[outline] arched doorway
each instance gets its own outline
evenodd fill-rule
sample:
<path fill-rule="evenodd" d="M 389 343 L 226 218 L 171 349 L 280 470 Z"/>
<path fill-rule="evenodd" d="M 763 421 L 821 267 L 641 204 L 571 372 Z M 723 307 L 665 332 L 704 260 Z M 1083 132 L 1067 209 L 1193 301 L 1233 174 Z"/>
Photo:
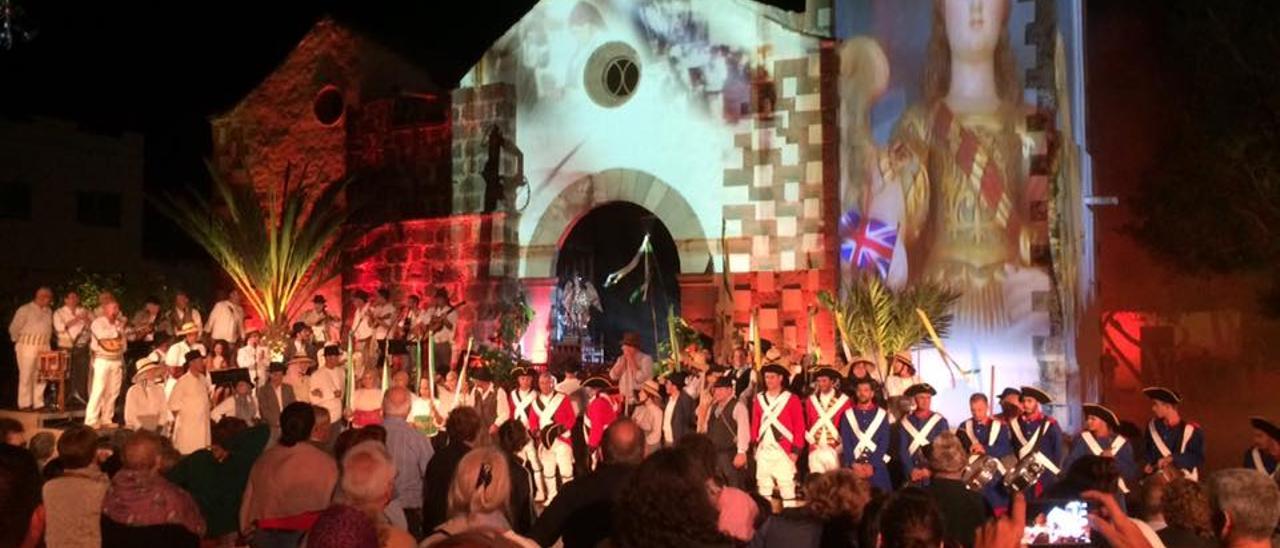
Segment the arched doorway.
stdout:
<path fill-rule="evenodd" d="M 633 331 L 640 335 L 644 350 L 654 356 L 657 343 L 666 339 L 668 306 L 673 306 L 678 315 L 680 291 L 677 279 L 680 269 L 680 261 L 675 242 L 669 230 L 653 212 L 633 203 L 620 201 L 607 203 L 593 208 L 574 223 L 563 239 L 556 256 L 555 275 L 562 282 L 575 274 L 581 275 L 592 283 L 599 294 L 603 312 L 593 312 L 590 333 L 592 339 L 604 349 L 606 363 L 620 352 L 620 342 L 624 333 Z M 633 272 L 612 287 L 603 287 L 606 277 L 631 261 L 647 233 L 654 252 L 650 260 L 648 299 L 631 298 L 646 280 L 643 261 Z"/>

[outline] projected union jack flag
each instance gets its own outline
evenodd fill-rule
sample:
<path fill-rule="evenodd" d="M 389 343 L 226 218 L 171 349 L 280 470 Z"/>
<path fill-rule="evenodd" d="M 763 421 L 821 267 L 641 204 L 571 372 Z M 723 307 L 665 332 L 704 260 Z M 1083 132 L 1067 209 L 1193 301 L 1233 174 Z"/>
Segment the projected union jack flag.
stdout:
<path fill-rule="evenodd" d="M 840 254 L 842 263 L 853 263 L 857 269 L 867 269 L 874 268 L 882 278 L 887 276 L 898 234 L 897 227 L 873 218 L 860 216 L 856 210 L 848 210 L 841 218 L 839 225 L 839 233 L 841 240 Z"/>

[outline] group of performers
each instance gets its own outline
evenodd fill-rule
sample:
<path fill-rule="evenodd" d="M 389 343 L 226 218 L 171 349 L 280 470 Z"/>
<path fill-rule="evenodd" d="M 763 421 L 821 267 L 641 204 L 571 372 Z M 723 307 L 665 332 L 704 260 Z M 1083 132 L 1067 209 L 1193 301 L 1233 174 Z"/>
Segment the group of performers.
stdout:
<path fill-rule="evenodd" d="M 605 429 L 620 417 L 631 417 L 644 432 L 648 452 L 674 444 L 693 431 L 707 435 L 717 452 L 717 472 L 728 485 L 746 488 L 753 482 L 761 496 L 779 498 L 784 507 L 797 504 L 797 482 L 804 475 L 848 467 L 881 490 L 930 482 L 929 445 L 952 426 L 931 407 L 935 389 L 917 378 L 908 355 L 893 356 L 892 377 L 875 379 L 876 363 L 860 358 L 834 365 L 801 366 L 773 348 L 756 364 L 751 349 L 739 344 L 724 366 L 715 363 L 706 337 L 682 350 L 680 364 L 660 377 L 636 334 L 624 336 L 621 355 L 608 371 L 581 379 L 571 370 L 559 378 L 542 369 L 515 367 L 502 387 L 490 365 L 477 358 L 452 368 L 457 309 L 442 290 L 423 308 L 414 296 L 396 308 L 385 291 L 353 294 L 354 316 L 345 329 L 319 295 L 295 325 L 280 356 L 271 356 L 258 333 L 220 324 L 219 317 L 244 318 L 233 295 L 210 316 L 225 339 L 212 340 L 197 311 L 178 308 L 162 314 L 157 303 L 147 303 L 150 330 L 125 320 L 115 299 L 105 298 L 93 313 L 77 308 L 75 295 L 69 295 L 62 310 L 50 311 L 51 292 L 44 288 L 16 314 L 9 330 L 22 370 L 19 406 L 39 407 L 41 392 L 26 368 L 34 348 L 47 350 L 55 335 L 59 345 L 86 343 L 93 373 L 85 420 L 92 427 L 114 427 L 115 402 L 122 384 L 124 358 L 130 343 L 151 342 L 134 364 L 124 408 L 125 426 L 170 434 L 179 452 L 188 453 L 210 445 L 210 424 L 227 415 L 278 429 L 280 411 L 294 401 L 310 402 L 335 430 L 379 422 L 383 392 L 389 386 L 403 386 L 416 394 L 410 418 L 427 436 L 439 432 L 453 408 L 474 406 L 494 435 L 509 421 L 518 421 L 530 439 L 518 455 L 534 475 L 537 501 L 550 502 L 564 485 L 597 464 Z M 1111 457 L 1119 473 L 1116 489 L 1126 492 L 1141 476 L 1159 473 L 1198 479 L 1204 460 L 1204 433 L 1180 414 L 1181 395 L 1164 387 L 1146 388 L 1154 412 L 1138 446 L 1119 432 L 1125 427 L 1115 413 L 1101 404 L 1084 404 L 1085 427 L 1069 446 L 1060 425 L 1045 411 L 1054 402 L 1044 390 L 1028 386 L 1003 389 L 998 398 L 1000 413 L 993 413 L 986 394 L 971 395 L 971 415 L 955 429 L 975 471 L 986 466 L 999 470 L 987 481 L 975 485 L 996 509 L 1006 507 L 1010 494 L 1001 478 L 1029 471 L 1025 493 L 1040 494 L 1077 460 L 1088 455 Z M 1276 476 L 1280 457 L 1280 428 L 1265 419 L 1254 417 L 1254 445 L 1245 453 L 1245 466 Z M 438 377 L 396 359 L 405 347 L 423 340 L 437 353 Z M 164 328 L 156 318 L 170 318 Z"/>

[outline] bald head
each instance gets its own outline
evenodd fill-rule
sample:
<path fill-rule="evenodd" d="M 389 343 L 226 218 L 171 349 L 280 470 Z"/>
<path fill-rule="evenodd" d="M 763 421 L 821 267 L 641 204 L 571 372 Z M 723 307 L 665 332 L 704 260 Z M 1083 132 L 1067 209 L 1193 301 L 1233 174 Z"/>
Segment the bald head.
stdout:
<path fill-rule="evenodd" d="M 385 391 L 383 402 L 383 413 L 385 417 L 407 418 L 410 412 L 412 404 L 411 393 L 404 387 L 397 386 Z"/>
<path fill-rule="evenodd" d="M 604 458 L 607 463 L 614 464 L 626 464 L 637 465 L 644 459 L 644 435 L 640 428 L 632 420 L 623 418 L 615 421 L 605 430 L 603 445 Z"/>
<path fill-rule="evenodd" d="M 129 437 L 126 441 L 123 448 L 123 468 L 130 470 L 147 471 L 156 469 L 160 459 L 161 442 L 158 436 L 148 431 L 140 430 Z"/>

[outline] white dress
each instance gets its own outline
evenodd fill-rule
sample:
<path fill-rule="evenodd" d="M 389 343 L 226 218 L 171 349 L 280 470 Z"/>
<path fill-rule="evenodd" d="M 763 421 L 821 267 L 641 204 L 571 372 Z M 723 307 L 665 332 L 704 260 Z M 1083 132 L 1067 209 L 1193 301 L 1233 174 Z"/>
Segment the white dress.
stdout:
<path fill-rule="evenodd" d="M 211 442 L 210 421 L 211 414 L 210 387 L 207 375 L 197 375 L 189 372 L 177 380 L 169 400 L 169 409 L 175 414 L 173 437 L 174 446 L 181 454 L 186 455 L 209 446 Z"/>

